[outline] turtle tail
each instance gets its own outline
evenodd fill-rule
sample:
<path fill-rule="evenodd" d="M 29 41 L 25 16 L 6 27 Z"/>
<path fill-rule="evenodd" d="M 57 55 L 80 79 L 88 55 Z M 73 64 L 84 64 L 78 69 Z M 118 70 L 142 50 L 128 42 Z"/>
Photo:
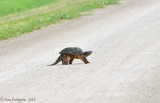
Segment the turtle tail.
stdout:
<path fill-rule="evenodd" d="M 47 66 L 52 66 L 57 64 L 61 61 L 62 61 L 64 55 L 61 54 L 55 62 L 56 63 L 54 63 L 50 65 Z"/>

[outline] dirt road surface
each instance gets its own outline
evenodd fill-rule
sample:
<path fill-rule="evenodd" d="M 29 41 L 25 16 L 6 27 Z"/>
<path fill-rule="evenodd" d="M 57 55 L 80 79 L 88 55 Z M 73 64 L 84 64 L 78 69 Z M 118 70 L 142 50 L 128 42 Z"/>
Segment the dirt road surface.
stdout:
<path fill-rule="evenodd" d="M 86 16 L 75 20 L 65 21 L 61 23 L 47 27 L 19 37 L 6 40 L 0 42 L 0 103 L 16 103 L 20 101 L 23 103 L 160 103 L 160 0 L 125 0 L 116 5 L 112 5 L 102 9 L 98 9 L 94 11 L 93 15 Z M 76 46 L 80 47 L 84 50 L 92 50 L 93 54 L 88 59 L 91 64 L 85 64 L 79 60 L 75 60 L 72 65 L 63 66 L 61 63 L 55 66 L 45 66 L 52 63 L 59 57 L 58 52 L 65 47 L 69 47 L 71 46 Z M 33 101 L 27 101 L 31 97 Z M 26 101 L 19 100 L 21 99 L 27 99 Z"/>

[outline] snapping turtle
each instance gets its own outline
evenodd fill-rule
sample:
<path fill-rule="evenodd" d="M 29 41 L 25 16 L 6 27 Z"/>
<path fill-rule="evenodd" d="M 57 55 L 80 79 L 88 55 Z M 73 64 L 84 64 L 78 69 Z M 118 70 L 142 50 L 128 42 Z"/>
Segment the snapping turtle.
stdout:
<path fill-rule="evenodd" d="M 85 64 L 89 63 L 86 58 L 87 57 L 92 54 L 92 51 L 89 51 L 83 52 L 82 49 L 81 49 L 78 47 L 68 47 L 66 48 L 65 48 L 59 52 L 61 54 L 55 62 L 56 63 L 54 63 L 48 66 L 50 66 L 55 65 L 61 61 L 62 61 L 62 64 L 65 65 L 72 64 L 73 60 L 76 59 L 81 59 Z"/>

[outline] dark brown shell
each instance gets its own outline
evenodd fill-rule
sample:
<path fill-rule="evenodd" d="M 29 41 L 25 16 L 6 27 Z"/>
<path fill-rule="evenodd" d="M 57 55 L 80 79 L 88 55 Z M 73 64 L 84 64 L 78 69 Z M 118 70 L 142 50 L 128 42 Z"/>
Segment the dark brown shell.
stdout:
<path fill-rule="evenodd" d="M 81 54 L 83 53 L 82 49 L 81 49 L 78 47 L 68 47 L 66 48 L 65 48 L 61 51 L 58 53 L 63 54 L 74 54 L 72 55 Z"/>

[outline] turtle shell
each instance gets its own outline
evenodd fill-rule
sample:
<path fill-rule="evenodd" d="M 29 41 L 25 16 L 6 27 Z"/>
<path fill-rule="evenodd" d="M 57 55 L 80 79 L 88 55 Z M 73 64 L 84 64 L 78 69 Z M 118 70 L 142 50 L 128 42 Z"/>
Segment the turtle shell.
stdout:
<path fill-rule="evenodd" d="M 69 47 L 65 48 L 58 53 L 63 54 L 74 54 L 74 55 L 78 54 L 82 54 L 83 53 L 82 49 L 81 49 L 78 47 Z"/>

